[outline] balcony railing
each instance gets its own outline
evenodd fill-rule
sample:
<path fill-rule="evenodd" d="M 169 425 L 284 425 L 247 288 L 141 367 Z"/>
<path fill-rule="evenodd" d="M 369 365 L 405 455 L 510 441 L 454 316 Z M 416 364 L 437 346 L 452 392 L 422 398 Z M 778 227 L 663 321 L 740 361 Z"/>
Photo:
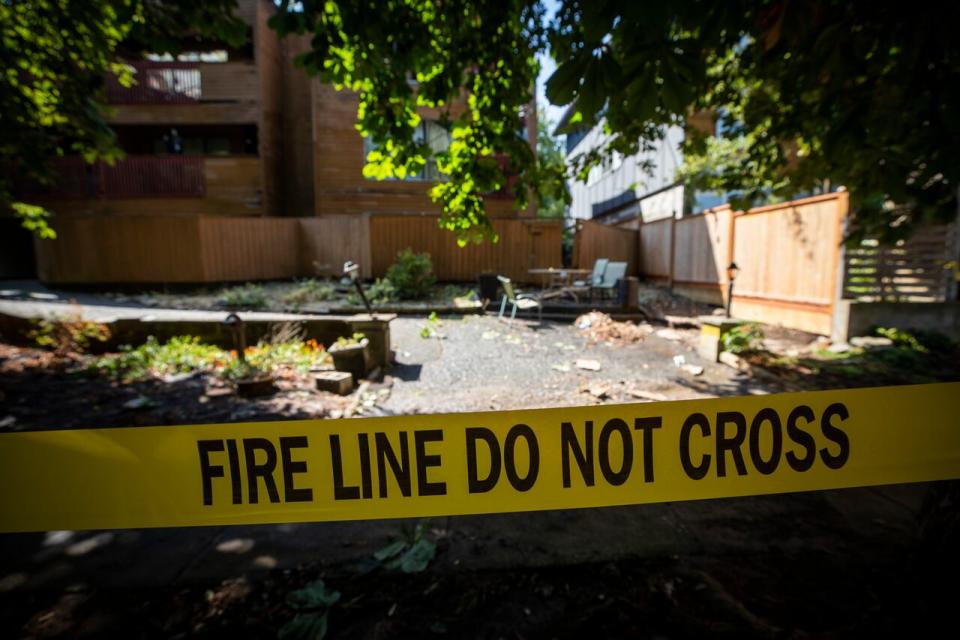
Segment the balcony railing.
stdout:
<path fill-rule="evenodd" d="M 135 84 L 129 87 L 123 87 L 115 76 L 108 76 L 106 84 L 106 93 L 107 101 L 112 104 L 181 104 L 198 102 L 202 96 L 202 79 L 201 72 L 196 63 L 186 62 L 166 62 L 138 61 L 127 64 L 133 67 Z"/>
<path fill-rule="evenodd" d="M 77 157 L 62 158 L 54 162 L 58 177 L 50 187 L 27 186 L 19 191 L 37 195 L 46 195 L 73 198 L 152 198 L 175 197 L 203 197 L 206 191 L 205 158 L 192 156 L 129 156 L 111 166 L 101 162 L 90 164 Z"/>

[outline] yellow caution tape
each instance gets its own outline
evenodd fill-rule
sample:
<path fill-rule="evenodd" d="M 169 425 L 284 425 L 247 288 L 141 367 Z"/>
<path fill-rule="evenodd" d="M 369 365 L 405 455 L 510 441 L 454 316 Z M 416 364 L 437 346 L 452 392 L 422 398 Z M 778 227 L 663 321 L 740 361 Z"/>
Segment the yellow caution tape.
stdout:
<path fill-rule="evenodd" d="M 0 531 L 159 527 L 329 521 L 510 512 L 652 503 L 960 478 L 960 383 L 568 408 L 353 419 L 29 432 L 0 435 Z"/>

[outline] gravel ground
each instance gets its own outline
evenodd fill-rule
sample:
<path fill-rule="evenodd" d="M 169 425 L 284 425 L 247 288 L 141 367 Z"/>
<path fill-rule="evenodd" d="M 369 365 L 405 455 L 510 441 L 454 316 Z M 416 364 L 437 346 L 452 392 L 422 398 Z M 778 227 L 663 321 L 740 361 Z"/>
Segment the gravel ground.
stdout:
<path fill-rule="evenodd" d="M 776 390 L 723 365 L 701 361 L 695 349 L 698 332 L 694 329 L 668 329 L 653 326 L 642 342 L 631 344 L 590 343 L 572 323 L 515 321 L 511 326 L 493 316 L 470 316 L 459 318 L 443 318 L 434 331 L 442 337 L 421 338 L 421 328 L 435 326 L 424 319 L 399 318 L 391 324 L 392 339 L 398 364 L 389 371 L 394 380 L 391 396 L 379 406 L 389 413 L 450 412 L 566 406 L 606 402 L 634 402 L 659 398 L 680 399 L 733 394 L 766 393 Z M 683 356 L 687 364 L 703 366 L 704 372 L 697 377 L 675 365 L 674 356 Z M 601 366 L 598 371 L 582 370 L 574 363 L 580 359 L 594 360 Z"/>

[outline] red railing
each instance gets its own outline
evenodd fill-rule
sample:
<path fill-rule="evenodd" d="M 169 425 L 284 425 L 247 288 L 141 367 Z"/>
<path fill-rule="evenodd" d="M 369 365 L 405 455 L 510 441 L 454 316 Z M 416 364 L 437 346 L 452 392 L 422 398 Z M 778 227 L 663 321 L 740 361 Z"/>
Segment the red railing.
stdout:
<path fill-rule="evenodd" d="M 164 62 L 139 61 L 126 64 L 134 68 L 134 84 L 129 87 L 122 86 L 115 75 L 108 76 L 106 84 L 106 95 L 108 103 L 115 104 L 174 104 L 193 103 L 199 101 L 202 96 L 202 78 L 200 70 L 195 63 L 185 62 Z"/>
<path fill-rule="evenodd" d="M 17 192 L 35 195 L 46 195 L 71 198 L 123 198 L 204 197 L 206 188 L 204 158 L 192 156 L 129 156 L 111 166 L 101 162 L 89 164 L 79 157 L 60 158 L 54 161 L 54 167 L 58 175 L 50 186 L 24 185 Z"/>
<path fill-rule="evenodd" d="M 204 159 L 200 157 L 182 156 L 130 156 L 112 166 L 100 164 L 100 192 L 103 197 L 111 198 L 156 197 L 202 197 L 205 193 Z"/>

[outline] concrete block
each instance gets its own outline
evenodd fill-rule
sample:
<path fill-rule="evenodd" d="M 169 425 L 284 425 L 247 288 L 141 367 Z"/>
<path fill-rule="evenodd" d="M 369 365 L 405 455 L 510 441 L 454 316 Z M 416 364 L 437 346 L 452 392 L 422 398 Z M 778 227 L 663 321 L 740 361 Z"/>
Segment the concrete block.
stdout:
<path fill-rule="evenodd" d="M 743 323 L 743 321 L 723 317 L 709 316 L 700 316 L 701 328 L 698 346 L 698 354 L 702 358 L 711 362 L 717 362 L 721 350 L 722 336 L 733 328 Z"/>
<path fill-rule="evenodd" d="M 328 371 L 315 374 L 315 383 L 318 390 L 334 393 L 340 395 L 348 395 L 353 389 L 353 377 L 351 373 L 338 371 Z"/>

